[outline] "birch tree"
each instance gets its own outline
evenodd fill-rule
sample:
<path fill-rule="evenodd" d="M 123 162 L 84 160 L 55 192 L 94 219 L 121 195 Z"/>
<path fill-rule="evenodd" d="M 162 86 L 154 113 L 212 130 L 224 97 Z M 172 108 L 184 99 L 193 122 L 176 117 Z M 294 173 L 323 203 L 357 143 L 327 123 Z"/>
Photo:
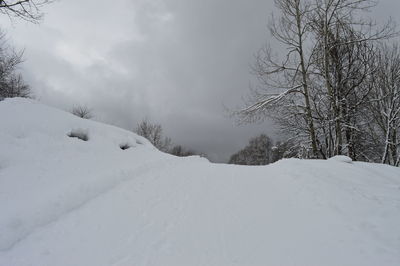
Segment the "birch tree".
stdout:
<path fill-rule="evenodd" d="M 369 131 L 370 139 L 375 152 L 381 152 L 376 155 L 380 158 L 376 158 L 382 163 L 386 163 L 392 165 L 399 166 L 400 162 L 400 50 L 398 44 L 391 45 L 393 46 L 385 45 L 380 46 L 379 53 L 376 58 L 377 70 L 373 82 L 373 90 L 369 96 L 370 104 L 368 105 L 369 113 L 373 121 Z"/>
<path fill-rule="evenodd" d="M 358 108 L 367 98 L 369 90 L 365 84 L 374 70 L 369 62 L 373 59 L 373 42 L 391 37 L 395 34 L 394 25 L 391 21 L 379 29 L 371 20 L 363 18 L 362 13 L 367 11 L 375 5 L 376 1 L 366 0 L 315 0 L 314 9 L 310 18 L 311 26 L 318 49 L 315 55 L 319 73 L 323 80 L 329 107 L 326 111 L 327 126 L 324 130 L 329 132 L 329 139 L 326 143 L 326 150 L 328 157 L 345 153 L 356 160 L 356 154 L 354 142 L 354 133 L 359 130 L 355 124 Z"/>
<path fill-rule="evenodd" d="M 300 157 L 328 158 L 335 155 L 345 154 L 356 160 L 369 160 L 369 148 L 366 144 L 368 119 L 365 115 L 365 110 L 369 104 L 375 72 L 379 66 L 374 63 L 377 43 L 397 35 L 394 23 L 390 20 L 380 28 L 364 16 L 365 12 L 375 6 L 376 2 L 371 0 L 274 0 L 280 14 L 279 19 L 274 19 L 270 25 L 271 34 L 279 42 L 286 52 L 279 58 L 268 45 L 257 55 L 254 70 L 263 87 L 251 91 L 250 97 L 245 107 L 236 113 L 245 123 L 266 117 L 273 118 L 287 138 L 293 139 Z M 389 147 L 394 141 L 387 141 Z"/>
<path fill-rule="evenodd" d="M 285 127 L 293 121 L 301 120 L 297 129 L 304 136 L 308 138 L 307 145 L 311 151 L 310 157 L 319 157 L 318 151 L 317 138 L 314 124 L 310 96 L 309 80 L 310 76 L 310 60 L 312 51 L 307 51 L 305 47 L 308 38 L 309 28 L 307 17 L 312 10 L 311 2 L 306 0 L 275 0 L 275 4 L 280 12 L 280 18 L 272 17 L 270 25 L 270 31 L 275 40 L 285 48 L 286 52 L 282 57 L 276 58 L 268 45 L 258 53 L 254 67 L 254 71 L 267 90 L 254 90 L 247 107 L 237 112 L 242 120 L 250 120 L 254 118 L 259 118 L 266 114 L 273 116 L 271 112 L 279 113 L 283 110 L 279 107 L 286 105 L 286 110 L 291 110 L 285 118 L 279 117 L 280 124 Z M 271 93 L 271 89 L 275 89 L 276 93 Z"/>

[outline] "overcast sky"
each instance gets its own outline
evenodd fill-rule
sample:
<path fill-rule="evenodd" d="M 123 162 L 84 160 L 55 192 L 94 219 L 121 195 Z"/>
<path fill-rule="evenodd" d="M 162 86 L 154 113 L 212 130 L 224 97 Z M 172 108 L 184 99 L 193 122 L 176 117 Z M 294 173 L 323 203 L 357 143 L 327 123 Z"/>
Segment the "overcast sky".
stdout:
<path fill-rule="evenodd" d="M 25 62 L 22 70 L 27 83 L 31 85 L 38 100 L 69 111 L 74 105 L 83 104 L 93 108 L 97 120 L 116 125 L 131 130 L 145 117 L 164 126 L 165 134 L 172 138 L 173 142 L 206 153 L 213 161 L 226 162 L 230 155 L 246 145 L 249 138 L 264 132 L 274 137 L 275 133 L 271 122 L 255 125 L 238 126 L 227 115 L 223 105 L 234 108 L 242 104 L 242 97 L 246 96 L 250 84 L 257 84 L 249 71 L 254 53 L 268 40 L 267 21 L 273 9 L 273 0 L 61 0 L 45 8 L 46 14 L 40 26 L 18 21 L 11 22 L 3 17 L 0 21 L 14 46 L 25 49 Z M 379 20 L 392 16 L 399 23 L 400 0 L 382 0 L 373 15 Z"/>

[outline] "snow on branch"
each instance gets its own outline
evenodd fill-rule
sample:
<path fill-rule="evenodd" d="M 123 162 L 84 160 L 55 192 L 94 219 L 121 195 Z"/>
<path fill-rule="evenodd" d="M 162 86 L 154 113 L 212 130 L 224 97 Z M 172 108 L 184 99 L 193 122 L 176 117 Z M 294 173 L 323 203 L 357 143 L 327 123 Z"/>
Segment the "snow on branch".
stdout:
<path fill-rule="evenodd" d="M 292 93 L 300 93 L 302 92 L 298 90 L 303 86 L 302 84 L 286 90 L 283 92 L 279 94 L 268 94 L 266 98 L 256 101 L 256 103 L 249 106 L 239 111 L 239 113 L 244 114 L 250 114 L 259 110 L 261 110 L 265 107 L 269 105 L 278 103 L 288 95 Z"/>

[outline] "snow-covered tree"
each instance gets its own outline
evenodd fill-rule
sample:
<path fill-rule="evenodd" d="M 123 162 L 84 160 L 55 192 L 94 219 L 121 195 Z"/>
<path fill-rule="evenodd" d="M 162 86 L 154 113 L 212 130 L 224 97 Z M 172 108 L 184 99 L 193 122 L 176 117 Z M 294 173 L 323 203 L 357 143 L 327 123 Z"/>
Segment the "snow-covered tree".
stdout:
<path fill-rule="evenodd" d="M 369 19 L 362 17 L 361 13 L 368 10 L 375 5 L 375 1 L 365 0 L 314 0 L 314 8 L 309 17 L 312 35 L 316 45 L 314 56 L 315 85 L 318 105 L 314 105 L 317 110 L 323 138 L 320 142 L 326 157 L 330 157 L 334 155 L 346 154 L 353 159 L 359 159 L 356 142 L 361 127 L 357 124 L 362 105 L 366 103 L 368 94 L 372 88 L 368 85 L 372 76 L 376 68 L 370 63 L 374 61 L 374 42 L 388 38 L 394 35 L 394 24 L 390 21 L 383 27 L 379 28 Z"/>
<path fill-rule="evenodd" d="M 262 49 L 256 58 L 254 70 L 261 83 L 262 87 L 251 91 L 246 107 L 236 112 L 241 122 L 250 122 L 267 117 L 272 118 L 288 138 L 292 139 L 299 157 L 311 157 L 328 158 L 335 155 L 346 154 L 354 160 L 369 160 L 367 138 L 369 128 L 365 125 L 368 119 L 366 109 L 370 103 L 370 95 L 373 88 L 375 74 L 379 67 L 375 62 L 378 42 L 396 36 L 394 24 L 390 19 L 383 27 L 379 27 L 363 14 L 375 6 L 376 2 L 369 0 L 274 0 L 281 16 L 270 23 L 271 34 L 285 50 L 285 54 L 273 53 L 270 47 Z M 386 141 L 386 152 L 381 161 L 388 163 L 389 146 L 397 142 Z M 388 133 L 385 139 L 390 137 L 395 133 Z"/>
<path fill-rule="evenodd" d="M 285 116 L 280 115 L 276 117 L 280 124 L 288 128 L 308 132 L 304 137 L 311 151 L 311 157 L 318 157 L 317 141 L 310 97 L 310 76 L 312 51 L 306 50 L 306 44 L 308 40 L 310 28 L 308 24 L 307 17 L 312 10 L 311 1 L 305 0 L 275 0 L 275 4 L 281 14 L 279 18 L 271 17 L 270 30 L 271 34 L 279 44 L 283 46 L 287 52 L 281 57 L 276 57 L 269 45 L 259 51 L 253 70 L 265 88 L 258 90 L 254 90 L 247 107 L 241 110 L 236 113 L 243 121 L 252 121 L 255 119 L 263 119 L 266 112 L 272 115 L 285 113 Z M 298 125 L 293 125 L 293 121 L 299 122 Z"/>
<path fill-rule="evenodd" d="M 395 44 L 391 46 L 387 45 L 383 45 L 379 47 L 379 52 L 376 57 L 376 64 L 377 70 L 372 80 L 373 88 L 369 96 L 369 103 L 366 107 L 366 111 L 370 118 L 367 124 L 368 128 L 369 143 L 372 149 L 369 152 L 369 156 L 376 161 L 393 165 L 399 166 L 400 162 L 400 50 L 399 45 Z"/>

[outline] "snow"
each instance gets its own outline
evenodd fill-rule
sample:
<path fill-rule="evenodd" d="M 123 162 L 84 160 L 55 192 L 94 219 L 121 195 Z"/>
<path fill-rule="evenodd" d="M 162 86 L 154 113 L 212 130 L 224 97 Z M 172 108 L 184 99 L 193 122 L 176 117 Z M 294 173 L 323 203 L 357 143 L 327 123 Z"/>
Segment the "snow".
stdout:
<path fill-rule="evenodd" d="M 200 157 L 179 158 L 159 152 L 146 140 L 130 132 L 111 126 L 78 118 L 68 113 L 25 99 L 8 99 L 0 103 L 0 243 L 0 266 L 36 265 L 119 266 L 144 265 L 386 265 L 400 265 L 400 169 L 384 165 L 352 162 L 343 157 L 326 160 L 308 160 L 288 159 L 266 166 L 253 167 L 212 164 Z M 72 130 L 87 134 L 89 139 L 85 141 L 67 136 Z M 132 146 L 124 151 L 119 146 L 125 144 Z"/>
<path fill-rule="evenodd" d="M 332 157 L 327 160 L 333 161 L 347 163 L 352 163 L 352 159 L 350 157 L 342 155 L 339 155 Z"/>

